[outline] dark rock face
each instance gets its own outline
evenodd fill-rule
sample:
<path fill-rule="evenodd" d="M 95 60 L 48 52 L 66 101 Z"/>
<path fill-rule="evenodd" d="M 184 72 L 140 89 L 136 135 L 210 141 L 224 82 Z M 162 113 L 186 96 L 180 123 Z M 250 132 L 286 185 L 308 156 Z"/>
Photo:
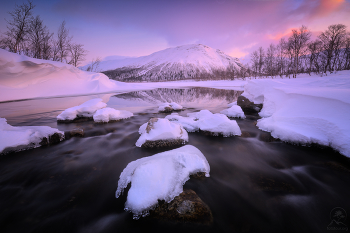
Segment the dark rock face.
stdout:
<path fill-rule="evenodd" d="M 271 134 L 267 132 L 261 132 L 259 136 L 259 140 L 266 142 L 272 142 L 279 141 L 279 139 L 277 139 L 271 136 Z"/>
<path fill-rule="evenodd" d="M 164 113 L 170 113 L 174 111 L 174 109 L 173 108 L 169 106 L 170 107 L 165 107 L 163 111 L 159 111 L 159 112 Z"/>
<path fill-rule="evenodd" d="M 158 121 L 158 118 L 151 118 L 148 122 L 146 129 L 147 134 L 148 133 L 153 129 L 154 129 L 154 123 Z"/>
<path fill-rule="evenodd" d="M 93 121 L 93 117 L 76 117 L 75 119 L 71 120 L 57 120 L 58 123 L 76 123 L 80 122 Z"/>
<path fill-rule="evenodd" d="M 151 148 L 166 147 L 170 147 L 182 145 L 186 143 L 183 139 L 171 139 L 167 140 L 162 140 L 150 141 L 148 140 L 144 143 L 143 143 L 141 147 L 144 148 Z"/>
<path fill-rule="evenodd" d="M 65 132 L 65 138 L 68 139 L 74 137 L 84 137 L 84 130 L 81 128 L 78 128 L 74 129 L 70 131 Z"/>
<path fill-rule="evenodd" d="M 184 190 L 180 195 L 174 198 L 169 204 L 164 201 L 158 201 L 158 205 L 155 209 L 150 211 L 150 217 L 156 218 L 164 220 L 182 222 L 192 222 L 196 223 L 209 224 L 213 222 L 213 217 L 210 209 L 198 196 L 193 190 Z"/>
<path fill-rule="evenodd" d="M 262 104 L 255 104 L 245 97 L 243 96 L 239 96 L 237 100 L 237 105 L 241 107 L 244 113 L 249 115 L 250 114 L 257 114 L 262 108 Z"/>
<path fill-rule="evenodd" d="M 45 137 L 42 140 L 39 144 L 42 146 L 47 145 L 60 143 L 59 142 L 64 139 L 63 138 L 62 135 L 58 133 L 55 133 L 49 136 L 49 138 Z"/>

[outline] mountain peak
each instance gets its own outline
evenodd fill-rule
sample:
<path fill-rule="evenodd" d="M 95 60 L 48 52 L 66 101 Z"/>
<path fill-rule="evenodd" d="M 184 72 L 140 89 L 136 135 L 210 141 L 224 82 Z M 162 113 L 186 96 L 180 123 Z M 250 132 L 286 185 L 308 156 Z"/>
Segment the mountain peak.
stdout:
<path fill-rule="evenodd" d="M 205 77 L 205 79 L 218 79 L 218 75 L 225 76 L 240 70 L 243 66 L 238 59 L 230 56 L 221 51 L 202 44 L 188 44 L 162 50 L 149 55 L 135 58 L 128 58 L 121 60 L 110 60 L 101 62 L 100 67 L 103 73 L 104 73 L 111 78 L 121 81 L 163 81 L 185 79 L 201 79 Z"/>

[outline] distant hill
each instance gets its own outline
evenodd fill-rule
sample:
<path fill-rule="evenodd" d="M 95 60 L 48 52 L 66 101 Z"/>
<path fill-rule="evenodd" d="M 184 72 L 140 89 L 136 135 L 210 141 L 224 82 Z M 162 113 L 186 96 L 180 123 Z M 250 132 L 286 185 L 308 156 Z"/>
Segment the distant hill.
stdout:
<path fill-rule="evenodd" d="M 175 47 L 156 52 L 150 55 L 135 58 L 115 59 L 110 59 L 102 61 L 99 66 L 99 69 L 110 78 L 120 81 L 167 81 L 189 79 L 199 79 L 203 80 L 212 79 L 232 79 L 236 72 L 240 71 L 244 67 L 237 58 L 234 58 L 217 49 L 212 48 L 201 44 L 193 44 Z"/>

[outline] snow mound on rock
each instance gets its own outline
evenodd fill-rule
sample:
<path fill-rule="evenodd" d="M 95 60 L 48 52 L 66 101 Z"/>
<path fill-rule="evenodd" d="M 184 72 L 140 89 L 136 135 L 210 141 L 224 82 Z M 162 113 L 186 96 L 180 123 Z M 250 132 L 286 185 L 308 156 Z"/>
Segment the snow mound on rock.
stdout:
<path fill-rule="evenodd" d="M 199 130 L 212 132 L 214 136 L 215 135 L 222 135 L 225 137 L 236 135 L 241 135 L 241 131 L 236 121 L 235 120 L 231 120 L 226 116 L 222 114 L 214 114 L 207 110 L 201 110 L 200 112 L 192 113 L 187 113 L 188 117 L 184 117 L 180 116 L 176 113 L 174 113 L 165 117 L 171 121 L 175 121 L 179 123 L 189 132 L 194 132 Z"/>
<path fill-rule="evenodd" d="M 99 98 L 95 98 L 87 101 L 84 103 L 78 106 L 72 107 L 65 110 L 60 114 L 57 116 L 57 120 L 73 120 L 78 117 L 92 117 L 95 112 L 100 109 L 104 108 L 108 105 L 107 104 L 103 102 L 103 100 Z"/>
<path fill-rule="evenodd" d="M 144 124 L 140 127 L 139 132 L 141 134 L 140 138 L 136 141 L 136 146 L 140 147 L 147 141 L 168 140 L 177 139 L 181 139 L 187 142 L 188 142 L 188 134 L 186 130 L 179 124 L 177 123 L 171 122 L 167 119 L 156 118 L 152 118 L 150 121 Z"/>
<path fill-rule="evenodd" d="M 246 117 L 241 107 L 237 105 L 233 105 L 228 109 L 222 110 L 221 113 L 224 114 L 229 117 L 235 117 L 245 119 Z"/>
<path fill-rule="evenodd" d="M 131 187 L 128 193 L 127 200 L 125 204 L 125 210 L 130 211 L 134 214 L 134 218 L 138 219 L 141 216 L 145 216 L 148 214 L 148 210 L 155 207 L 160 199 L 169 202 L 181 193 L 183 192 L 183 185 L 188 180 L 190 175 L 199 172 L 205 172 L 206 176 L 209 177 L 210 167 L 208 162 L 203 154 L 194 146 L 187 145 L 180 148 L 156 154 L 152 156 L 139 159 L 128 164 L 121 174 L 118 183 L 116 194 L 117 199 L 130 182 L 131 183 Z"/>
<path fill-rule="evenodd" d="M 183 108 L 182 106 L 174 102 L 170 102 L 172 103 L 163 103 L 160 105 L 159 106 L 158 111 L 166 111 L 166 108 L 169 108 L 176 111 L 178 110 L 182 110 Z"/>
<path fill-rule="evenodd" d="M 58 130 L 47 126 L 25 126 L 15 127 L 8 124 L 5 118 L 0 118 L 0 153 L 2 153 L 5 149 L 9 148 L 13 148 L 20 147 L 20 149 L 25 149 L 39 147 L 41 146 L 40 143 L 45 136 L 49 141 L 49 136 L 50 136 L 56 133 L 60 135 L 60 140 L 64 140 L 64 132 Z"/>
<path fill-rule="evenodd" d="M 133 116 L 133 113 L 123 110 L 118 110 L 111 108 L 108 107 L 104 108 L 97 110 L 93 116 L 94 121 L 97 122 L 101 122 L 106 123 L 110 121 L 115 121 L 129 118 Z"/>

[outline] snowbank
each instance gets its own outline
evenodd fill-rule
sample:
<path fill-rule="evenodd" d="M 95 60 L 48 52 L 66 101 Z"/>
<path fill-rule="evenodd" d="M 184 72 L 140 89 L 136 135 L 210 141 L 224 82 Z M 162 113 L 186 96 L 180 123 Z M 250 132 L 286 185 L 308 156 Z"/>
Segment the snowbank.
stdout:
<path fill-rule="evenodd" d="M 204 131 L 208 131 L 213 133 L 213 135 L 222 135 L 226 137 L 236 135 L 241 135 L 241 131 L 236 121 L 228 119 L 226 115 L 220 114 L 214 114 L 207 110 L 201 110 L 200 112 L 192 113 L 187 113 L 188 117 L 184 117 L 180 116 L 176 113 L 166 116 L 165 118 L 171 121 L 175 121 L 181 124 L 188 132 L 192 132 L 200 130 Z"/>
<path fill-rule="evenodd" d="M 8 52 L 0 48 L 0 102 L 13 100 L 59 96 L 67 96 L 109 92 L 116 91 L 120 91 L 140 89 L 145 88 L 141 85 L 133 84 L 128 84 L 111 80 L 102 73 L 97 73 L 82 71 L 75 67 L 67 64 L 39 59 L 30 58 L 26 56 Z"/>
<path fill-rule="evenodd" d="M 123 110 L 118 110 L 111 108 L 107 107 L 102 109 L 97 110 L 95 114 L 93 116 L 94 121 L 96 122 L 100 122 L 107 123 L 110 121 L 115 121 L 129 118 L 133 116 L 133 113 Z"/>
<path fill-rule="evenodd" d="M 59 140 L 64 140 L 64 132 L 62 132 L 57 129 L 52 128 L 47 126 L 28 126 L 14 127 L 8 124 L 5 118 L 0 118 L 0 153 L 5 152 L 8 150 L 20 150 L 38 147 L 42 146 L 40 144 L 45 136 L 49 143 L 50 136 L 56 133 L 59 135 Z"/>
<path fill-rule="evenodd" d="M 228 109 L 222 110 L 220 113 L 224 114 L 229 117 L 235 117 L 245 119 L 246 117 L 241 107 L 237 105 L 230 105 L 232 106 Z"/>
<path fill-rule="evenodd" d="M 188 180 L 190 175 L 199 172 L 205 172 L 207 177 L 209 177 L 210 167 L 204 155 L 194 146 L 187 145 L 180 148 L 156 154 L 152 156 L 139 159 L 128 164 L 121 174 L 118 183 L 116 194 L 117 199 L 130 182 L 131 183 L 131 187 L 128 193 L 127 200 L 125 204 L 125 210 L 133 212 L 135 219 L 148 214 L 148 210 L 156 206 L 159 200 L 163 200 L 169 202 L 183 191 L 183 185 Z"/>
<path fill-rule="evenodd" d="M 163 112 L 167 111 L 171 111 L 175 110 L 176 111 L 181 110 L 184 108 L 181 105 L 174 102 L 170 102 L 172 103 L 163 103 L 159 105 L 158 111 Z"/>
<path fill-rule="evenodd" d="M 188 134 L 186 130 L 179 124 L 177 123 L 171 122 L 167 119 L 155 118 L 151 118 L 149 122 L 144 124 L 140 127 L 139 132 L 141 134 L 140 138 L 136 141 L 136 146 L 141 147 L 144 143 L 148 141 L 167 140 L 180 140 L 180 143 L 188 142 Z"/>
<path fill-rule="evenodd" d="M 303 77 L 295 79 L 273 79 L 255 80 L 249 81 L 245 87 L 243 95 L 256 104 L 263 103 L 263 107 L 259 115 L 264 117 L 258 121 L 257 126 L 262 130 L 270 132 L 273 137 L 286 141 L 304 144 L 313 143 L 317 143 L 321 145 L 330 146 L 350 158 L 350 71 L 344 71 L 336 74 L 330 74 L 324 77 Z"/>

